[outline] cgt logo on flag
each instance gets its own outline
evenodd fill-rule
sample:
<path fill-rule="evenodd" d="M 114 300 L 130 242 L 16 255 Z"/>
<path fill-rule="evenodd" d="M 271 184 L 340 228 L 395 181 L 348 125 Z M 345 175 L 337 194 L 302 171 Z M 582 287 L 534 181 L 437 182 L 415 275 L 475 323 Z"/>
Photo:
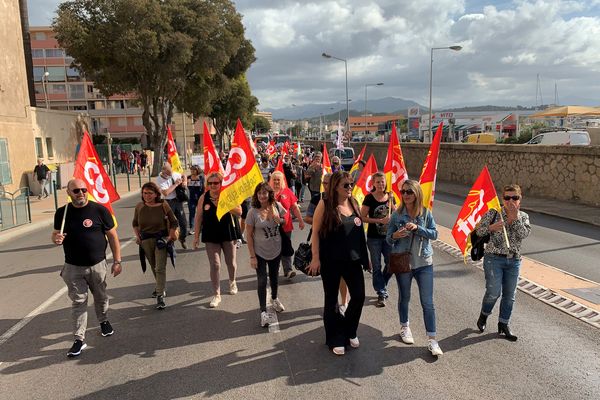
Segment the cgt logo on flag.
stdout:
<path fill-rule="evenodd" d="M 97 160 L 93 157 L 88 159 L 85 164 L 83 169 L 84 179 L 87 182 L 88 186 L 91 190 L 93 196 L 98 203 L 106 204 L 110 202 L 110 195 L 107 189 L 105 188 L 104 179 L 101 173 L 100 169 L 97 164 Z"/>

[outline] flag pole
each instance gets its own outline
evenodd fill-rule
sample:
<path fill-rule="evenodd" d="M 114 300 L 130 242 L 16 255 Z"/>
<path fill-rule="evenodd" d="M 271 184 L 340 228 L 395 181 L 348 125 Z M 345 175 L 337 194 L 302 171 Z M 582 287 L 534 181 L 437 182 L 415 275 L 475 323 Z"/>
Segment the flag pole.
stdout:
<path fill-rule="evenodd" d="M 61 224 L 60 233 L 62 235 L 64 231 L 64 229 L 66 218 L 68 206 L 69 203 L 67 202 L 65 206 L 65 208 Z"/>
<path fill-rule="evenodd" d="M 501 210 L 499 212 L 501 220 L 503 224 L 503 234 L 507 247 L 508 251 L 510 248 L 510 244 L 507 233 L 506 228 L 504 224 L 504 221 Z"/>

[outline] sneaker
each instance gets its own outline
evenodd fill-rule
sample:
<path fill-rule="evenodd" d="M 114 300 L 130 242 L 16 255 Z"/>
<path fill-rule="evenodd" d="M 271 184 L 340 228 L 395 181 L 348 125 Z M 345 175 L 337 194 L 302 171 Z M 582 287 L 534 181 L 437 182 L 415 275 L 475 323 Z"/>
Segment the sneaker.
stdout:
<path fill-rule="evenodd" d="M 428 344 L 428 350 L 430 351 L 433 356 L 439 356 L 443 355 L 443 353 L 437 341 L 433 339 L 429 339 Z"/>
<path fill-rule="evenodd" d="M 360 344 L 358 337 L 353 338 L 349 339 L 350 346 L 353 348 L 359 348 Z"/>
<path fill-rule="evenodd" d="M 38 200 L 41 200 L 42 196 L 40 194 L 38 197 Z"/>
<path fill-rule="evenodd" d="M 241 239 L 238 239 L 235 244 L 236 249 L 242 248 L 241 247 L 242 243 Z"/>
<path fill-rule="evenodd" d="M 244 236 L 242 236 L 241 243 L 243 244 L 247 244 L 247 241 Z"/>
<path fill-rule="evenodd" d="M 155 289 L 152 293 L 151 297 L 154 298 L 156 298 L 158 295 L 158 293 Z M 162 296 L 165 297 L 166 297 L 166 291 L 163 291 Z"/>
<path fill-rule="evenodd" d="M 344 305 L 338 305 L 338 313 L 342 316 L 344 317 L 345 316 L 345 312 L 347 309 L 347 304 L 342 304 Z"/>
<path fill-rule="evenodd" d="M 412 335 L 412 333 L 409 327 L 410 326 L 403 326 L 401 329 L 400 333 L 400 337 L 403 343 L 408 344 L 414 344 L 414 339 Z"/>
<path fill-rule="evenodd" d="M 215 295 L 212 299 L 210 303 L 209 302 L 209 307 L 211 308 L 215 308 L 220 304 L 221 300 L 221 296 L 219 295 Z"/>
<path fill-rule="evenodd" d="M 195 234 L 195 231 L 194 230 L 190 230 L 188 233 L 189 236 L 190 234 L 190 236 Z"/>
<path fill-rule="evenodd" d="M 187 246 L 185 242 L 185 239 L 181 239 L 183 240 L 180 240 L 181 245 L 183 249 L 187 249 Z"/>
<path fill-rule="evenodd" d="M 332 352 L 336 355 L 340 356 L 345 354 L 345 347 L 341 346 L 337 347 L 332 348 Z"/>
<path fill-rule="evenodd" d="M 381 307 L 386 307 L 385 296 L 381 295 L 379 295 L 376 303 L 376 307 L 381 308 Z"/>
<path fill-rule="evenodd" d="M 268 326 L 271 319 L 269 315 L 266 311 L 262 311 L 260 317 L 260 323 L 261 327 L 266 327 Z"/>
<path fill-rule="evenodd" d="M 162 296 L 157 296 L 157 302 L 156 309 L 161 310 L 166 308 L 166 305 L 164 301 L 164 297 Z"/>
<path fill-rule="evenodd" d="M 272 299 L 272 303 L 273 309 L 277 312 L 282 312 L 286 309 L 285 308 L 278 298 L 274 299 Z"/>
<path fill-rule="evenodd" d="M 69 357 L 75 357 L 80 355 L 83 349 L 84 349 L 88 346 L 82 340 L 76 339 L 74 343 L 67 353 L 68 358 Z"/>
<path fill-rule="evenodd" d="M 114 331 L 109 321 L 108 320 L 101 323 L 100 322 L 101 334 L 103 337 L 110 336 L 114 333 Z"/>
<path fill-rule="evenodd" d="M 286 272 L 284 276 L 289 280 L 290 280 L 296 276 L 296 272 L 293 270 L 289 270 L 291 271 Z"/>
<path fill-rule="evenodd" d="M 236 281 L 230 281 L 229 288 L 230 286 L 230 291 L 228 292 L 232 295 L 234 295 L 238 293 L 238 289 L 237 286 Z"/>

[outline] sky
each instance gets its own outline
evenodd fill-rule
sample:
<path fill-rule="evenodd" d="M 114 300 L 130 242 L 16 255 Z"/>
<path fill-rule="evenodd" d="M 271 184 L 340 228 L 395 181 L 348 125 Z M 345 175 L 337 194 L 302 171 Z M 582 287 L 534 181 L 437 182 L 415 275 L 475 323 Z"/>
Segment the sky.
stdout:
<path fill-rule="evenodd" d="M 289 107 L 293 104 L 345 102 L 345 62 L 321 57 L 324 52 L 347 61 L 349 96 L 353 103 L 364 104 L 365 85 L 382 82 L 384 86 L 368 87 L 368 98 L 398 97 L 428 106 L 431 47 L 443 47 L 433 52 L 433 109 L 491 104 L 495 105 L 522 106 L 557 103 L 600 106 L 600 0 L 577 1 L 539 0 L 492 1 L 478 0 L 310 0 L 302 1 L 279 0 L 236 0 L 235 4 L 242 15 L 247 37 L 253 42 L 257 59 L 247 74 L 253 94 L 260 100 L 259 109 Z M 59 0 L 29 0 L 30 25 L 50 25 Z M 463 46 L 461 51 L 443 49 L 453 45 Z"/>

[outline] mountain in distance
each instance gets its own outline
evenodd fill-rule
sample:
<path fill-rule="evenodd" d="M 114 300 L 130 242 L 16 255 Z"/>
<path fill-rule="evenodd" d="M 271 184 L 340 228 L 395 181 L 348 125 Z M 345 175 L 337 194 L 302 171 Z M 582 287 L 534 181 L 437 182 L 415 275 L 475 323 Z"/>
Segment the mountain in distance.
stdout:
<path fill-rule="evenodd" d="M 273 120 L 296 120 L 317 118 L 321 115 L 330 117 L 334 115 L 337 117 L 338 111 L 341 111 L 341 119 L 345 120 L 346 106 L 345 102 L 336 102 L 338 103 L 316 104 L 313 103 L 276 109 L 268 108 L 260 110 L 263 111 L 271 112 L 273 116 Z M 420 107 L 422 111 L 428 109 L 413 101 L 391 97 L 387 97 L 380 99 L 369 99 L 367 113 L 380 114 L 385 114 L 406 113 L 407 108 L 416 107 Z M 364 100 L 356 100 L 349 103 L 350 112 L 351 116 L 360 115 L 364 115 Z"/>

